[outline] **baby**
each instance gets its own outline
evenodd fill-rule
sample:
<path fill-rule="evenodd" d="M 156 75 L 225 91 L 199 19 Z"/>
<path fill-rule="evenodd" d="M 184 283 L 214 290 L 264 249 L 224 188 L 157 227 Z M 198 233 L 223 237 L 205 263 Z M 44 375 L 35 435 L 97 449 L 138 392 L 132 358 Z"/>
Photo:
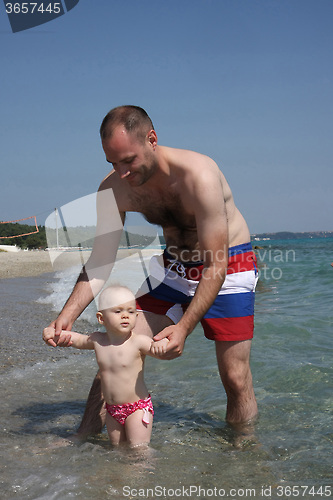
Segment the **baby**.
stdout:
<path fill-rule="evenodd" d="M 97 314 L 98 322 L 105 327 L 106 333 L 97 331 L 89 335 L 68 331 L 63 333 L 67 335 L 67 346 L 72 346 L 79 349 L 94 349 L 101 376 L 102 390 L 106 405 L 106 424 L 109 437 L 112 444 L 117 445 L 121 442 L 127 442 L 131 447 L 149 443 L 151 435 L 154 411 L 150 396 L 144 381 L 143 372 L 145 355 L 151 355 L 156 357 L 166 352 L 167 339 L 155 342 L 147 336 L 133 333 L 137 317 L 136 303 L 134 295 L 128 288 L 121 286 L 113 286 L 105 289 L 99 297 L 99 310 Z M 55 330 L 51 326 L 43 331 L 43 338 L 46 343 L 56 346 L 54 340 Z"/>

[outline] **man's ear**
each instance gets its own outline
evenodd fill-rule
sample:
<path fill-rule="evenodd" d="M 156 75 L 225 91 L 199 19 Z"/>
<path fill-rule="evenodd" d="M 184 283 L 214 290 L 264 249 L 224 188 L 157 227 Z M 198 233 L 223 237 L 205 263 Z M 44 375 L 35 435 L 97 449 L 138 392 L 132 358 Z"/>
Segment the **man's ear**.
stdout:
<path fill-rule="evenodd" d="M 98 322 L 103 325 L 104 324 L 104 320 L 103 315 L 101 312 L 97 312 L 96 315 Z"/>
<path fill-rule="evenodd" d="M 147 135 L 147 139 L 149 143 L 152 147 L 153 147 L 154 151 L 157 145 L 158 140 L 156 132 L 152 128 Z"/>

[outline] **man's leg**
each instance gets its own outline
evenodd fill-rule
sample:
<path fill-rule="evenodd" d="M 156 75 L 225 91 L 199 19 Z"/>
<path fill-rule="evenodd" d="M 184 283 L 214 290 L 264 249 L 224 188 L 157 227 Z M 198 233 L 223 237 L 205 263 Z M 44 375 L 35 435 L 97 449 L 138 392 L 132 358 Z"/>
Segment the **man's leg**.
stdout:
<path fill-rule="evenodd" d="M 218 366 L 222 382 L 226 391 L 227 397 L 227 408 L 226 419 L 229 423 L 234 424 L 245 422 L 255 417 L 258 411 L 252 383 L 252 376 L 250 368 L 250 358 L 251 340 L 247 340 L 241 342 L 219 341 L 215 341 Z"/>
<path fill-rule="evenodd" d="M 101 432 L 105 424 L 106 412 L 104 402 L 101 391 L 101 383 L 100 372 L 98 371 L 91 387 L 88 397 L 84 414 L 76 435 L 81 438 L 83 438 L 91 434 L 97 434 Z"/>
<path fill-rule="evenodd" d="M 77 436 L 80 438 L 93 434 L 97 434 L 101 432 L 105 424 L 106 411 L 104 406 L 104 401 L 101 390 L 100 374 L 98 372 L 94 380 L 89 393 L 84 414 L 80 425 L 77 431 Z M 152 337 L 165 328 L 173 323 L 168 317 L 159 315 L 152 313 L 147 313 L 139 312 L 136 325 L 134 331 L 137 333 L 144 334 Z"/>

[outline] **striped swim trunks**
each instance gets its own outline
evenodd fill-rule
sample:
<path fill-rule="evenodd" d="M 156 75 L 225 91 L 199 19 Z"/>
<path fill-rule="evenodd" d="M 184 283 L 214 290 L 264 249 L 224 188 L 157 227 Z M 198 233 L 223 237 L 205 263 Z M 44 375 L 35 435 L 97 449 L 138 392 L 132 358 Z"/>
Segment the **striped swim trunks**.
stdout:
<path fill-rule="evenodd" d="M 258 275 L 255 255 L 250 242 L 229 248 L 228 266 L 226 278 L 213 304 L 201 320 L 205 335 L 208 339 L 220 341 L 240 341 L 252 339 L 254 326 L 254 309 L 255 289 L 258 279 Z M 203 267 L 202 262 L 180 262 L 174 259 L 165 251 L 163 255 L 152 257 L 150 263 L 149 276 L 137 294 L 137 310 L 145 312 L 149 312 L 168 316 L 175 324 L 179 321 L 186 310 L 192 299 L 202 275 Z"/>

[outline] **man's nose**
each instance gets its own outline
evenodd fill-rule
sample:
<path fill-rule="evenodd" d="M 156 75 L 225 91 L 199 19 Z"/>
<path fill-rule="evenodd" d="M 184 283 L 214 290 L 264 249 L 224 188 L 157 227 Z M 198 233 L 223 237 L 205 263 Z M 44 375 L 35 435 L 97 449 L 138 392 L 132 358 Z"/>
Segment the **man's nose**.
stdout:
<path fill-rule="evenodd" d="M 117 171 L 121 179 L 123 179 L 130 175 L 130 171 L 128 167 L 126 166 L 119 166 L 117 169 Z"/>

